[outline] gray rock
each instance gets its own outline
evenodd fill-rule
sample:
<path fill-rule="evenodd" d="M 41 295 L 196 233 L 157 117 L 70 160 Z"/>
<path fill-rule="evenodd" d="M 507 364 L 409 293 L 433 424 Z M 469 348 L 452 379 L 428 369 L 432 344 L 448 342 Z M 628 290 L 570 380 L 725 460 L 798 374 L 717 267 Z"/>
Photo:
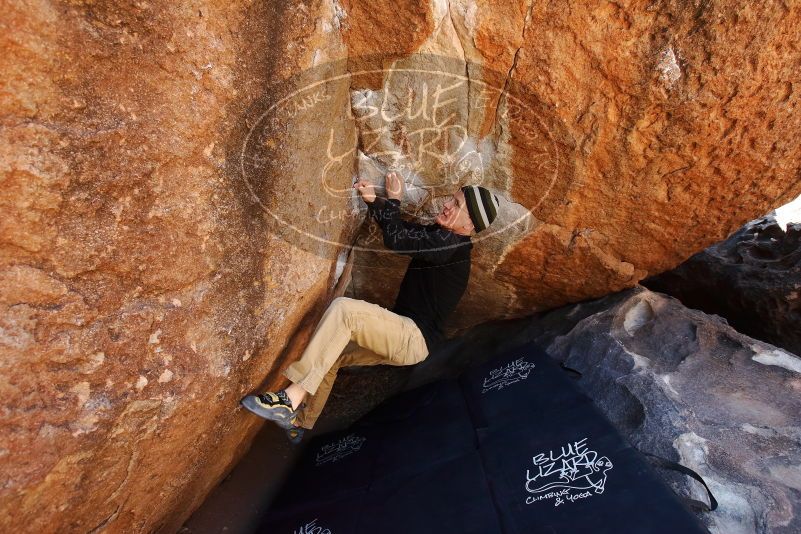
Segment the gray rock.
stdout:
<path fill-rule="evenodd" d="M 549 354 L 582 373 L 579 383 L 636 448 L 677 461 L 703 475 L 720 504 L 718 510 L 700 515 L 711 531 L 723 534 L 763 532 L 788 533 L 801 531 L 801 417 L 801 359 L 797 356 L 739 333 L 719 318 L 686 308 L 674 298 L 640 288 L 624 292 L 627 298 L 582 319 L 569 332 L 556 336 L 547 348 Z M 701 486 L 691 479 L 662 473 L 680 494 L 706 499 Z"/>
<path fill-rule="evenodd" d="M 673 270 L 644 279 L 641 284 L 649 289 L 669 294 L 679 299 L 687 306 L 723 316 L 736 330 L 796 353 L 801 353 L 801 255 L 801 223 L 789 223 L 785 233 L 772 214 L 748 223 L 728 238 L 694 255 Z"/>

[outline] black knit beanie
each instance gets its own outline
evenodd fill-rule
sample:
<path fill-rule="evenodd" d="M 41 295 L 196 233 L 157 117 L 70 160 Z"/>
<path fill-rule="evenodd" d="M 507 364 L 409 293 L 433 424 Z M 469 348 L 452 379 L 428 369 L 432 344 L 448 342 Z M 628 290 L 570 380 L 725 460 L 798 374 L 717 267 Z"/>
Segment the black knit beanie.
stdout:
<path fill-rule="evenodd" d="M 496 217 L 498 213 L 499 202 L 498 197 L 485 188 L 480 186 L 468 186 L 460 187 L 465 197 L 468 213 L 477 233 L 487 228 Z"/>

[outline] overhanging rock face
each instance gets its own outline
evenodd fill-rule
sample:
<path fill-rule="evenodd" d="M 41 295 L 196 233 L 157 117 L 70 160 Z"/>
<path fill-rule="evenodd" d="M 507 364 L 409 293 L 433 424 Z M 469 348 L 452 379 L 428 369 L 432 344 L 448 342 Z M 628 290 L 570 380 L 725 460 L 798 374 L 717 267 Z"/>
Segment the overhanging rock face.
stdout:
<path fill-rule="evenodd" d="M 494 232 L 478 243 L 470 288 L 454 319 L 454 328 L 534 311 L 628 287 L 646 275 L 668 269 L 762 213 L 801 193 L 797 86 L 792 85 L 799 57 L 799 13 L 777 5 L 736 8 L 720 1 L 696 7 L 678 1 L 623 10 L 615 4 L 597 8 L 473 2 L 393 3 L 350 1 L 258 6 L 242 1 L 120 7 L 112 2 L 8 8 L 3 12 L 1 122 L 0 343 L 4 482 L 0 499 L 1 524 L 39 531 L 174 531 L 238 456 L 259 422 L 236 412 L 238 399 L 298 355 L 343 272 L 348 245 L 359 243 L 353 284 L 358 296 L 388 303 L 404 265 L 381 253 L 362 224 L 364 207 L 349 188 L 356 173 L 380 180 L 385 168 L 396 167 L 407 177 L 407 214 L 429 218 L 441 198 L 461 182 L 485 185 L 503 197 L 504 215 Z M 433 56 L 443 89 L 435 116 Z M 429 58 L 423 73 L 413 74 L 419 56 Z"/>
<path fill-rule="evenodd" d="M 428 202 L 418 188 L 431 189 L 433 197 L 444 194 L 440 175 L 449 160 L 394 158 L 397 153 L 417 155 L 415 143 L 436 119 L 409 118 L 405 110 L 420 112 L 422 95 L 428 95 L 429 113 L 435 108 L 437 86 L 427 74 L 428 87 L 403 72 L 420 61 L 419 53 L 457 59 L 457 67 L 441 61 L 439 71 L 461 72 L 458 88 L 449 90 L 454 123 L 462 127 L 456 160 L 465 162 L 471 173 L 459 167 L 448 176 L 461 183 L 479 183 L 501 193 L 504 215 L 474 251 L 473 283 L 452 322 L 454 329 L 468 326 L 492 316 L 512 316 L 598 296 L 631 286 L 644 277 L 673 267 L 694 252 L 726 237 L 745 222 L 792 198 L 800 188 L 798 154 L 785 132 L 801 128 L 796 114 L 798 92 L 791 82 L 798 13 L 780 8 L 745 8 L 710 2 L 699 8 L 677 2 L 639 8 L 571 6 L 570 10 L 537 4 L 453 2 L 421 7 L 370 8 L 370 17 L 363 17 L 362 2 L 349 2 L 342 26 L 349 55 L 380 52 L 392 60 L 349 60 L 353 104 L 363 157 L 359 162 L 360 173 L 380 181 L 384 168 L 394 163 L 405 171 L 412 189 L 404 204 L 409 214 L 425 219 L 438 209 L 436 201 Z M 378 259 L 376 252 L 366 252 L 356 261 L 357 296 L 391 305 L 404 262 Z M 396 20 L 408 20 L 414 31 L 399 31 Z M 414 88 L 414 95 L 405 100 L 397 87 Z M 390 277 L 378 287 L 367 280 Z M 370 115 L 370 103 L 384 113 Z"/>

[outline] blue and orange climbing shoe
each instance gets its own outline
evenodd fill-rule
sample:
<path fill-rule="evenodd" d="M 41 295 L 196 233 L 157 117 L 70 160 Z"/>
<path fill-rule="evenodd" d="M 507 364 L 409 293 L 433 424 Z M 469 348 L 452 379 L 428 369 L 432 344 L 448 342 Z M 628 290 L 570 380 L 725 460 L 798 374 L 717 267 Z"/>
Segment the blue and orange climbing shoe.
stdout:
<path fill-rule="evenodd" d="M 240 402 L 241 405 L 253 413 L 263 418 L 273 421 L 281 427 L 287 430 L 296 428 L 298 410 L 293 410 L 291 402 L 284 389 L 282 389 L 276 392 L 267 392 L 263 394 L 249 395 L 245 396 Z"/>

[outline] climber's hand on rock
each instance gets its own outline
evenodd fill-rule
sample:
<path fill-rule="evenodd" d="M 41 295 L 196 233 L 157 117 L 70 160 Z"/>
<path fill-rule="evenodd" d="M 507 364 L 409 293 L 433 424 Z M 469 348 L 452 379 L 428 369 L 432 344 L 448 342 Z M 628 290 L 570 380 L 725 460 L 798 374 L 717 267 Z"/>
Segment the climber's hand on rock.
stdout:
<path fill-rule="evenodd" d="M 367 203 L 372 203 L 376 197 L 375 193 L 374 186 L 371 182 L 365 179 L 358 179 L 352 186 L 357 189 L 363 200 Z"/>
<path fill-rule="evenodd" d="M 386 176 L 386 189 L 388 198 L 393 199 L 401 200 L 404 192 L 404 182 L 400 175 L 396 171 L 391 171 Z"/>

